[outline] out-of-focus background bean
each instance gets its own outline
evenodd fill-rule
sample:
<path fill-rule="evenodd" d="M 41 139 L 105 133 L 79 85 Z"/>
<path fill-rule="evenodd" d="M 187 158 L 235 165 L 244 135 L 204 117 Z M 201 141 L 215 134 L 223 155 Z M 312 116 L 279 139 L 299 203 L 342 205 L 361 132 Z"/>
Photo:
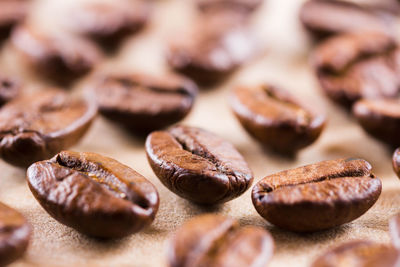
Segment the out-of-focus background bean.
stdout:
<path fill-rule="evenodd" d="M 308 62 L 312 44 L 298 21 L 298 9 L 304 1 L 282 0 L 266 0 L 263 6 L 254 14 L 252 26 L 260 41 L 259 53 L 227 81 L 218 87 L 201 91 L 190 114 L 182 123 L 204 128 L 216 133 L 234 144 L 247 160 L 254 173 L 256 182 L 267 175 L 281 170 L 319 161 L 344 157 L 362 157 L 370 162 L 376 175 L 383 180 L 383 193 L 375 206 L 363 216 L 351 223 L 328 231 L 303 235 L 288 232 L 271 226 L 258 215 L 251 202 L 250 190 L 240 197 L 221 206 L 207 208 L 195 205 L 177 196 L 165 188 L 153 173 L 146 159 L 143 140 L 129 134 L 116 125 L 100 117 L 96 121 L 86 136 L 73 150 L 97 152 L 114 158 L 138 171 L 150 180 L 158 189 L 161 201 L 159 211 L 153 224 L 141 232 L 119 240 L 103 241 L 89 238 L 57 222 L 42 209 L 29 191 L 25 179 L 25 171 L 0 162 L 0 200 L 22 212 L 32 224 L 34 229 L 32 241 L 24 258 L 16 262 L 13 266 L 165 266 L 167 239 L 182 223 L 193 216 L 207 212 L 224 214 L 237 219 L 244 225 L 256 225 L 264 227 L 270 231 L 275 241 L 276 251 L 270 266 L 307 266 L 328 247 L 348 240 L 367 239 L 389 243 L 388 218 L 400 211 L 400 183 L 391 168 L 391 151 L 366 135 L 350 115 L 327 100 L 319 88 Z M 328 125 L 319 140 L 313 145 L 301 151 L 296 159 L 289 159 L 266 152 L 246 134 L 232 114 L 228 104 L 228 92 L 238 84 L 254 84 L 260 82 L 268 82 L 285 88 L 314 107 L 324 112 L 328 118 Z M 168 71 L 164 56 L 167 38 L 190 24 L 195 12 L 193 3 L 188 0 L 155 1 L 150 21 L 146 28 L 123 43 L 119 51 L 107 57 L 97 70 L 139 70 L 157 74 Z M 63 31 L 69 20 L 68 7 L 84 2 L 80 0 L 43 0 L 36 2 L 29 20 L 46 30 Z M 49 85 L 37 78 L 19 63 L 9 44 L 5 42 L 0 53 L 0 69 L 8 73 L 18 75 L 29 90 Z M 84 79 L 73 86 L 76 91 L 86 84 Z"/>

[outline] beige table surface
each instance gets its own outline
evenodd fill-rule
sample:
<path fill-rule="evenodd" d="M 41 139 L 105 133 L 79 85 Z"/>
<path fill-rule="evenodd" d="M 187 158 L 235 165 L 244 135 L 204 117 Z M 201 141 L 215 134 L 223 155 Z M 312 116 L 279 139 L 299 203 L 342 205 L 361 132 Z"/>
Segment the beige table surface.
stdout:
<path fill-rule="evenodd" d="M 368 239 L 386 243 L 390 242 L 388 234 L 388 218 L 400 211 L 400 182 L 392 171 L 390 151 L 376 141 L 368 137 L 348 114 L 328 101 L 320 91 L 307 62 L 311 45 L 297 21 L 297 13 L 302 1 L 286 0 L 269 0 L 254 17 L 254 27 L 263 44 L 258 55 L 222 86 L 201 92 L 190 115 L 183 122 L 187 124 L 202 127 L 218 134 L 233 143 L 244 156 L 253 170 L 256 182 L 267 175 L 281 170 L 319 161 L 344 157 L 361 157 L 372 163 L 375 174 L 383 180 L 383 192 L 375 206 L 363 216 L 351 223 L 331 230 L 312 234 L 301 235 L 284 231 L 270 225 L 259 216 L 252 205 L 249 190 L 239 198 L 220 206 L 207 208 L 195 205 L 173 194 L 162 185 L 152 171 L 146 160 L 143 141 L 128 134 L 117 126 L 99 117 L 81 143 L 72 149 L 79 151 L 93 151 L 112 157 L 133 168 L 149 179 L 157 188 L 160 194 L 160 209 L 153 224 L 141 232 L 119 240 L 101 241 L 89 238 L 57 222 L 42 209 L 29 191 L 25 179 L 25 171 L 0 162 L 0 200 L 22 212 L 33 225 L 33 236 L 28 250 L 24 258 L 16 262 L 13 266 L 165 266 L 165 251 L 167 238 L 184 222 L 194 216 L 208 212 L 223 214 L 237 219 L 244 225 L 256 225 L 264 227 L 270 231 L 275 241 L 275 253 L 270 266 L 308 266 L 314 258 L 330 246 L 354 239 Z M 312 105 L 325 111 L 329 121 L 321 137 L 314 145 L 301 151 L 296 159 L 291 160 L 266 152 L 246 134 L 232 115 L 227 102 L 228 92 L 239 83 L 255 83 L 267 81 L 286 88 Z M 100 69 L 142 70 L 157 73 L 166 71 L 163 55 L 165 40 L 177 28 L 187 26 L 193 11 L 188 0 L 156 1 L 152 21 L 145 31 L 127 41 L 113 58 L 107 59 Z M 69 0 L 48 0 L 39 2 L 32 19 L 40 24 L 57 30 L 55 20 L 61 20 L 65 5 L 74 2 Z M 9 72 L 20 75 L 29 88 L 36 88 L 45 84 L 16 63 L 12 50 L 6 44 L 1 54 L 0 68 Z"/>

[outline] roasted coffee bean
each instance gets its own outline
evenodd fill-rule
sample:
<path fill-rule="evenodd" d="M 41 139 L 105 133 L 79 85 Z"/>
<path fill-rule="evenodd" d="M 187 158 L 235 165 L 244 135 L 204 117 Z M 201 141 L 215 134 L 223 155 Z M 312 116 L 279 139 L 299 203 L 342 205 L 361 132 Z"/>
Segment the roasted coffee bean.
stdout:
<path fill-rule="evenodd" d="M 93 153 L 80 153 L 68 151 L 63 151 L 50 160 L 38 162 L 30 166 L 27 172 L 28 184 L 34 196 L 46 211 L 58 221 L 83 233 L 95 237 L 107 238 L 122 237 L 140 231 L 154 220 L 159 204 L 158 192 L 152 184 L 137 172 L 113 159 Z"/>
<path fill-rule="evenodd" d="M 0 3 L 0 39 L 6 38 L 10 33 L 13 26 L 23 21 L 27 14 L 29 9 L 30 1 L 22 0 L 1 0 Z"/>
<path fill-rule="evenodd" d="M 311 144 L 318 138 L 324 127 L 325 123 L 325 119 L 323 115 L 318 115 L 307 109 L 285 91 L 268 85 L 261 85 L 253 88 L 245 87 L 239 87 L 232 92 L 230 102 L 232 109 L 242 125 L 248 132 L 252 136 L 262 144 L 278 152 L 286 154 L 293 154 L 299 150 Z"/>
<path fill-rule="evenodd" d="M 326 37 L 330 35 L 345 33 L 364 31 L 367 30 L 380 32 L 388 34 L 393 31 L 390 24 L 383 14 L 377 12 L 377 9 L 372 7 L 366 7 L 350 2 L 331 0 L 312 0 L 305 3 L 300 10 L 300 19 L 306 29 L 312 33 L 315 37 L 320 38 Z"/>
<path fill-rule="evenodd" d="M 316 50 L 313 57 L 313 61 L 320 84 L 328 96 L 335 101 L 348 107 L 361 98 L 388 98 L 398 96 L 400 85 L 400 51 L 393 39 L 381 33 L 365 32 L 357 33 L 347 34 L 334 37 L 321 44 Z"/>
<path fill-rule="evenodd" d="M 21 257 L 24 253 L 28 245 L 30 239 L 31 233 L 31 227 L 27 221 L 20 213 L 0 202 L 0 266 L 4 266 L 12 262 Z"/>
<path fill-rule="evenodd" d="M 62 91 L 52 90 L 48 90 L 32 95 L 26 95 L 16 99 L 3 106 L 0 112 L 0 155 L 2 159 L 11 164 L 22 167 L 27 167 L 34 162 L 50 158 L 63 149 L 67 148 L 77 143 L 86 132 L 94 119 L 97 111 L 97 105 L 92 101 L 72 97 Z"/>
<path fill-rule="evenodd" d="M 228 142 L 213 134 L 204 130 L 197 128 L 185 126 L 176 126 L 166 131 L 157 131 L 152 133 L 147 137 L 146 144 L 146 151 L 148 160 L 153 170 L 163 184 L 173 192 L 182 197 L 194 202 L 202 204 L 215 204 L 225 202 L 235 198 L 244 193 L 251 184 L 253 180 L 253 175 L 246 162 L 236 149 Z"/>
<path fill-rule="evenodd" d="M 101 58 L 101 53 L 98 47 L 91 42 L 84 39 L 63 33 L 51 33 L 43 31 L 27 25 L 23 25 L 16 28 L 13 32 L 11 37 L 11 41 L 15 49 L 21 57 L 22 61 L 27 63 L 36 74 L 60 83 L 69 83 L 78 78 L 86 74 L 95 67 Z"/>
<path fill-rule="evenodd" d="M 248 28 L 243 21 L 245 16 L 238 12 L 232 12 L 227 11 L 210 14 L 200 16 L 191 31 L 179 33 L 178 37 L 173 39 L 170 43 L 167 57 L 169 65 L 175 70 L 191 78 L 201 85 L 207 86 L 211 86 L 224 80 L 252 56 L 255 48 L 255 40 Z"/>
<path fill-rule="evenodd" d="M 174 267 L 240 267 L 244 266 L 265 267 L 270 260 L 272 256 L 274 248 L 273 240 L 269 233 L 262 228 L 252 226 L 240 227 L 237 221 L 220 215 L 213 215 L 209 214 L 196 217 L 187 222 L 179 228 L 173 237 L 170 241 L 168 256 L 169 260 L 169 266 Z"/>
<path fill-rule="evenodd" d="M 67 22 L 73 31 L 91 38 L 98 42 L 106 47 L 113 47 L 129 35 L 138 31 L 145 25 L 149 18 L 150 12 L 150 6 L 148 1 L 138 0 L 131 1 L 123 0 L 115 0 L 111 2 L 92 2 L 80 4 L 72 10 Z"/>
<path fill-rule="evenodd" d="M 394 148 L 400 146 L 400 101 L 396 99 L 364 99 L 358 101 L 353 107 L 353 113 L 361 125 L 367 133 Z"/>
<path fill-rule="evenodd" d="M 181 120 L 188 114 L 192 107 L 198 90 L 196 85 L 191 81 L 182 77 L 173 75 L 161 76 L 162 77 L 142 74 L 137 74 L 121 75 L 106 75 L 96 87 L 96 93 L 100 112 L 105 116 L 111 120 L 117 122 L 135 132 L 144 132 L 144 133 L 163 128 Z"/>
<path fill-rule="evenodd" d="M 389 230 L 392 243 L 399 251 L 400 249 L 400 214 L 398 214 L 394 216 L 389 220 Z M 399 153 L 399 151 L 395 152 L 398 153 Z"/>
<path fill-rule="evenodd" d="M 15 98 L 18 94 L 20 89 L 20 86 L 19 82 L 14 79 L 4 75 L 0 74 L 0 106 L 2 106 L 6 103 Z"/>
<path fill-rule="evenodd" d="M 393 168 L 397 176 L 400 178 L 400 148 L 397 148 L 393 154 L 392 158 L 392 162 Z"/>
<path fill-rule="evenodd" d="M 265 177 L 253 187 L 252 196 L 253 203 L 258 213 L 270 223 L 287 230 L 299 232 L 309 232 L 327 229 L 350 222 L 362 215 L 377 201 L 382 189 L 381 181 L 371 173 L 371 165 L 366 160 L 350 158 L 348 159 L 331 160 L 284 171 Z"/>
<path fill-rule="evenodd" d="M 239 12 L 251 13 L 252 12 L 258 8 L 263 2 L 263 0 L 195 0 L 196 3 L 199 10 L 203 12 L 212 12 L 216 11 L 235 10 Z"/>
<path fill-rule="evenodd" d="M 373 241 L 350 241 L 334 248 L 328 251 L 317 259 L 312 265 L 312 267 L 350 267 L 348 266 L 357 267 L 392 267 L 399 266 L 400 262 L 400 254 L 392 247 L 387 245 L 371 242 Z"/>

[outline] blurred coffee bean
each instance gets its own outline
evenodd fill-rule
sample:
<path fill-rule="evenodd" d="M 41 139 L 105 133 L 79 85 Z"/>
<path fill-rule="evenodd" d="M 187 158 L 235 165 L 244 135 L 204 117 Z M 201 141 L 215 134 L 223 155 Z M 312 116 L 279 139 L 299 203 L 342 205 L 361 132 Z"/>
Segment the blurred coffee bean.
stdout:
<path fill-rule="evenodd" d="M 177 231 L 170 241 L 168 255 L 169 266 L 174 267 L 201 267 L 205 266 L 212 267 L 241 267 L 248 266 L 266 267 L 273 255 L 274 245 L 272 237 L 264 228 L 252 226 L 240 227 L 237 221 L 220 215 L 205 214 L 194 218 L 184 223 Z"/>
<path fill-rule="evenodd" d="M 348 266 L 357 267 L 395 267 L 400 265 L 400 254 L 396 249 L 390 246 L 369 241 L 363 241 L 352 241 L 342 244 L 331 249 L 326 252 L 314 261 L 311 267 L 350 267 Z"/>
<path fill-rule="evenodd" d="M 22 256 L 26 250 L 30 239 L 31 233 L 31 228 L 25 217 L 15 210 L 0 202 L 0 266 L 5 266 L 16 260 Z"/>
<path fill-rule="evenodd" d="M 191 201 L 202 204 L 216 204 L 225 202 L 233 199 L 239 196 L 245 192 L 251 184 L 253 180 L 253 175 L 246 162 L 239 152 L 230 143 L 215 135 L 207 131 L 198 128 L 185 126 L 176 126 L 166 131 L 157 131 L 152 133 L 147 137 L 146 144 L 146 151 L 148 160 L 154 172 L 163 184 L 169 189 L 176 194 Z"/>
<path fill-rule="evenodd" d="M 249 60 L 253 54 L 256 46 L 254 37 L 245 22 L 246 18 L 243 14 L 231 11 L 227 11 L 216 14 L 210 14 L 199 16 L 195 25 L 187 32 L 177 33 L 177 37 L 171 40 L 167 57 L 169 65 L 175 70 L 191 78 L 199 84 L 203 86 L 211 86 L 223 81 L 231 74 L 242 64 Z"/>
<path fill-rule="evenodd" d="M 7 76 L 0 74 L 0 106 L 2 106 L 6 103 L 15 98 L 18 94 L 20 90 L 20 85 L 18 81 L 17 80 Z"/>
<path fill-rule="evenodd" d="M 376 8 L 363 6 L 351 2 L 331 0 L 310 0 L 305 3 L 300 10 L 300 19 L 305 28 L 317 38 L 323 38 L 331 35 L 345 33 L 357 32 L 366 30 L 379 32 L 386 34 L 393 32 L 394 21 L 391 25 L 383 14 L 379 13 Z"/>
<path fill-rule="evenodd" d="M 78 98 L 74 98 L 62 91 L 48 89 L 48 90 L 30 95 L 21 96 L 3 106 L 0 110 L 0 155 L 3 160 L 13 165 L 21 167 L 27 167 L 34 162 L 41 160 L 48 159 L 60 151 L 73 145 L 78 142 L 87 131 L 96 115 L 97 107 L 94 100 L 86 100 Z"/>
<path fill-rule="evenodd" d="M 198 90 L 197 86 L 191 81 L 183 77 L 175 75 L 165 75 L 159 76 L 137 73 L 125 75 L 121 74 L 111 75 L 106 75 L 95 89 L 100 111 L 103 115 L 112 121 L 116 122 L 137 133 L 147 133 L 151 131 L 163 128 L 181 120 L 188 114 L 192 107 Z"/>
<path fill-rule="evenodd" d="M 149 19 L 150 13 L 150 4 L 148 1 L 138 0 L 114 0 L 107 2 L 94 2 L 82 3 L 72 10 L 67 22 L 73 31 L 91 38 L 107 48 L 113 48 L 121 42 L 125 38 L 143 28 Z"/>
<path fill-rule="evenodd" d="M 392 165 L 395 172 L 398 177 L 400 178 L 400 148 L 397 148 L 394 152 L 392 156 Z"/>
<path fill-rule="evenodd" d="M 102 56 L 98 47 L 91 42 L 78 37 L 73 36 L 64 32 L 54 33 L 51 34 L 34 28 L 28 25 L 23 25 L 18 27 L 13 31 L 11 39 L 13 46 L 21 56 L 23 61 L 25 61 L 37 75 L 45 77 L 54 81 L 67 84 L 86 74 L 94 68 L 100 61 Z"/>
<path fill-rule="evenodd" d="M 365 131 L 372 136 L 394 148 L 400 146 L 400 99 L 364 99 L 356 102 L 353 108 L 353 113 Z"/>
<path fill-rule="evenodd" d="M 243 87 L 239 87 L 232 92 L 230 104 L 233 110 L 242 125 L 249 133 L 253 137 L 265 146 L 280 153 L 292 155 L 300 149 L 312 144 L 319 136 L 323 129 L 325 124 L 325 120 L 324 116 L 312 112 L 306 108 L 284 90 L 267 85 L 261 85 L 253 88 Z"/>
<path fill-rule="evenodd" d="M 394 216 L 389 220 L 389 231 L 393 246 L 394 245 L 399 251 L 400 249 L 400 214 L 398 214 Z M 399 148 L 397 149 L 393 158 L 393 162 L 396 164 L 395 169 L 397 174 L 399 175 L 400 152 Z"/>
<path fill-rule="evenodd" d="M 28 13 L 31 2 L 27 0 L 1 0 L 0 3 L 0 40 L 6 38 L 10 34 L 11 30 L 16 24 L 20 23 L 24 20 Z"/>
<path fill-rule="evenodd" d="M 232 10 L 236 10 L 238 12 L 251 13 L 257 9 L 264 1 L 265 0 L 194 0 L 199 10 L 203 12 Z"/>
<path fill-rule="evenodd" d="M 317 47 L 313 55 L 313 64 L 321 86 L 327 95 L 333 100 L 347 107 L 351 107 L 354 102 L 362 98 L 392 98 L 398 96 L 400 85 L 400 51 L 395 41 L 390 37 L 381 33 L 373 32 L 361 32 L 359 33 L 345 34 L 329 39 Z"/>

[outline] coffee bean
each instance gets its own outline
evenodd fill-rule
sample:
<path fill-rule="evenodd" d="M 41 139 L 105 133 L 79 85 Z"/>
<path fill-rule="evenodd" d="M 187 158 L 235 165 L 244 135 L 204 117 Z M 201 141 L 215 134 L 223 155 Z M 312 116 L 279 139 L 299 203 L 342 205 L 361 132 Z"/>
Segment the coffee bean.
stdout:
<path fill-rule="evenodd" d="M 346 267 L 350 266 L 359 267 L 392 267 L 399 266 L 400 262 L 400 255 L 394 248 L 390 246 L 369 241 L 363 241 L 351 241 L 343 244 L 331 249 L 318 258 L 312 265 L 312 267 Z"/>
<path fill-rule="evenodd" d="M 345 33 L 364 31 L 375 31 L 387 34 L 391 33 L 393 30 L 390 25 L 384 14 L 379 13 L 376 7 L 367 7 L 350 2 L 331 0 L 313 0 L 305 2 L 300 10 L 300 20 L 307 30 L 313 34 L 316 38 L 323 38 L 331 35 Z"/>
<path fill-rule="evenodd" d="M 383 34 L 370 32 L 364 32 L 341 35 L 330 39 L 320 45 L 316 50 L 313 57 L 313 61 L 320 84 L 328 96 L 335 101 L 348 107 L 361 98 L 388 98 L 398 96 L 400 85 L 400 51 L 393 39 Z"/>
<path fill-rule="evenodd" d="M 63 151 L 50 160 L 38 162 L 30 166 L 27 172 L 28 184 L 34 196 L 46 211 L 58 221 L 83 233 L 91 236 L 105 238 L 122 237 L 140 231 L 154 220 L 159 204 L 158 192 L 152 184 L 137 172 L 113 159 L 93 153 L 80 153 L 68 151 Z"/>
<path fill-rule="evenodd" d="M 204 130 L 197 128 L 185 126 L 177 126 L 165 131 L 159 131 L 151 133 L 147 138 L 146 143 L 146 151 L 148 160 L 153 170 L 163 184 L 173 192 L 182 197 L 194 202 L 202 204 L 215 204 L 225 202 L 235 198 L 244 193 L 251 184 L 253 180 L 253 175 L 246 162 L 236 149 L 228 142 L 213 134 Z"/>
<path fill-rule="evenodd" d="M 84 75 L 94 68 L 101 59 L 101 53 L 98 47 L 91 42 L 84 39 L 63 33 L 52 33 L 46 32 L 25 24 L 16 28 L 13 32 L 11 38 L 11 43 L 24 63 L 29 66 L 36 74 L 60 83 L 67 84 Z"/>
<path fill-rule="evenodd" d="M 27 167 L 34 162 L 50 158 L 60 151 L 73 145 L 78 142 L 88 129 L 96 114 L 97 109 L 96 104 L 92 101 L 72 97 L 62 91 L 53 90 L 49 90 L 30 95 L 21 96 L 5 105 L 0 111 L 0 156 L 7 162 L 16 166 Z"/>
<path fill-rule="evenodd" d="M 353 113 L 361 125 L 367 133 L 392 147 L 396 147 L 400 146 L 400 142 L 399 138 L 400 134 L 400 101 L 396 99 L 364 99 L 357 102 L 353 107 Z"/>
<path fill-rule="evenodd" d="M 170 241 L 168 257 L 169 257 L 169 266 L 174 267 L 201 267 L 205 266 L 212 267 L 239 267 L 246 266 L 263 267 L 267 265 L 271 258 L 273 253 L 274 247 L 273 239 L 267 231 L 262 228 L 252 226 L 240 227 L 237 221 L 220 215 L 213 215 L 209 214 L 196 217 L 190 220 L 181 226 Z"/>
<path fill-rule="evenodd" d="M 392 158 L 392 162 L 393 168 L 397 176 L 400 178 L 400 148 L 397 148 L 393 154 Z"/>
<path fill-rule="evenodd" d="M 235 89 L 231 95 L 231 108 L 242 125 L 248 132 L 252 136 L 262 144 L 267 147 L 284 154 L 294 154 L 300 149 L 312 144 L 319 136 L 325 125 L 325 119 L 323 115 L 317 115 L 306 108 L 295 99 L 287 92 L 266 84 L 251 88 L 242 86 Z"/>
<path fill-rule="evenodd" d="M 18 212 L 4 204 L 0 202 L 0 266 L 4 266 L 14 261 L 22 256 L 27 248 L 30 239 L 31 233 L 31 228 L 29 224 L 25 218 Z"/>
<path fill-rule="evenodd" d="M 0 3 L 0 39 L 7 38 L 10 33 L 13 26 L 23 21 L 29 11 L 30 1 L 20 0 L 2 0 Z"/>
<path fill-rule="evenodd" d="M 72 9 L 69 16 L 67 16 L 69 26 L 73 31 L 91 38 L 108 48 L 112 48 L 126 37 L 140 30 L 145 25 L 149 18 L 150 12 L 149 1 L 137 0 L 132 1 L 122 0 L 115 0 L 111 2 L 95 2 L 83 3 Z"/>
<path fill-rule="evenodd" d="M 227 11 L 199 16 L 195 24 L 190 31 L 179 33 L 170 43 L 167 58 L 169 65 L 175 70 L 191 78 L 202 86 L 212 86 L 224 80 L 252 56 L 255 48 L 255 40 L 244 22 L 245 16 L 239 12 L 232 12 Z"/>
<path fill-rule="evenodd" d="M 287 230 L 299 232 L 309 232 L 327 229 L 350 222 L 362 215 L 377 201 L 382 189 L 381 181 L 371 173 L 371 165 L 363 159 L 348 159 L 331 160 L 280 172 L 266 177 L 260 181 L 253 187 L 252 194 L 253 203 L 258 213 L 272 224 Z"/>
<path fill-rule="evenodd" d="M 111 120 L 117 122 L 135 132 L 145 133 L 166 127 L 181 120 L 188 114 L 192 107 L 198 90 L 196 85 L 191 81 L 182 77 L 173 75 L 160 76 L 156 76 L 141 74 L 129 74 L 127 75 L 106 75 L 96 87 L 96 93 L 99 105 L 99 109 L 102 114 Z"/>
<path fill-rule="evenodd" d="M 6 103 L 15 98 L 18 94 L 20 90 L 20 85 L 18 81 L 10 77 L 0 74 L 0 106 L 2 106 Z"/>
<path fill-rule="evenodd" d="M 256 10 L 263 2 L 263 0 L 195 0 L 196 3 L 199 10 L 203 12 L 209 12 L 229 10 L 235 10 L 238 12 L 250 13 Z"/>

